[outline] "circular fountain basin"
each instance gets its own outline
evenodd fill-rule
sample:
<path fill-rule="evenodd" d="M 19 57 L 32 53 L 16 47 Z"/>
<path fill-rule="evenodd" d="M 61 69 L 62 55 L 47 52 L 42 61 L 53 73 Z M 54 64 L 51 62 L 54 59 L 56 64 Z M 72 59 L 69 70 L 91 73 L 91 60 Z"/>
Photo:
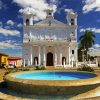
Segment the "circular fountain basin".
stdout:
<path fill-rule="evenodd" d="M 95 74 L 86 73 L 76 72 L 29 72 L 25 73 L 21 73 L 13 75 L 12 76 L 12 77 L 21 79 L 34 80 L 74 80 L 85 79 L 92 78 L 96 76 Z"/>
<path fill-rule="evenodd" d="M 16 90 L 16 91 L 30 94 L 36 94 L 53 95 L 69 95 L 82 93 L 93 89 L 99 86 L 100 81 L 100 77 L 92 73 L 84 72 L 72 72 L 62 71 L 58 70 L 60 71 L 39 71 L 27 72 L 23 72 L 10 74 L 5 77 L 5 79 L 7 83 L 9 88 Z"/>

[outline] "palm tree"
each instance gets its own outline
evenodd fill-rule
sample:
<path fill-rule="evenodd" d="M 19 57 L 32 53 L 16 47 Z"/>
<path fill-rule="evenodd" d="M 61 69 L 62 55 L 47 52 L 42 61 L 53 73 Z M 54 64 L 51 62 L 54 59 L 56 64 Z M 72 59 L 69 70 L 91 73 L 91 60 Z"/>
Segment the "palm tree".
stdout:
<path fill-rule="evenodd" d="M 83 35 L 79 38 L 80 42 L 79 49 L 82 49 L 80 50 L 85 49 L 85 54 L 86 58 L 87 58 L 86 54 L 87 56 L 87 51 L 88 51 L 90 47 L 92 47 L 95 42 L 94 40 L 95 36 L 93 32 L 91 31 L 86 30 L 84 35 Z"/>

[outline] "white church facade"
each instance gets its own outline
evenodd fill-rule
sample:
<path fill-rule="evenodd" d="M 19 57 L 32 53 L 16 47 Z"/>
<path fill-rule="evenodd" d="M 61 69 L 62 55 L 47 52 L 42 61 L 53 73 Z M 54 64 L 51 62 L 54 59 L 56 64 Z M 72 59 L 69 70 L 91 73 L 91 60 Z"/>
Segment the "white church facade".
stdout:
<path fill-rule="evenodd" d="M 27 66 L 45 66 L 64 67 L 72 67 L 77 66 L 78 57 L 77 56 L 78 43 L 77 42 L 77 13 L 75 13 L 72 11 L 68 12 L 67 16 L 66 17 L 67 22 L 66 24 L 59 21 L 55 19 L 54 19 L 53 15 L 53 11 L 48 9 L 47 11 L 47 15 L 46 19 L 43 20 L 39 22 L 35 23 L 34 22 L 34 16 L 31 14 L 24 14 L 23 17 L 23 63 L 24 67 Z"/>

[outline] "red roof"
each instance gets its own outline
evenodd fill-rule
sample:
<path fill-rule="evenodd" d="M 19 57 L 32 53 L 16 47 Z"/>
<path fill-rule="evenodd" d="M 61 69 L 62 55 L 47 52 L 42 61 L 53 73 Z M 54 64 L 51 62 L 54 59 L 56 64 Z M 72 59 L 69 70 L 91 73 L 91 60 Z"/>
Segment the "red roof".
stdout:
<path fill-rule="evenodd" d="M 8 54 L 2 53 L 0 53 L 0 55 L 8 56 Z"/>
<path fill-rule="evenodd" d="M 8 60 L 21 60 L 21 58 L 19 57 L 9 57 Z"/>

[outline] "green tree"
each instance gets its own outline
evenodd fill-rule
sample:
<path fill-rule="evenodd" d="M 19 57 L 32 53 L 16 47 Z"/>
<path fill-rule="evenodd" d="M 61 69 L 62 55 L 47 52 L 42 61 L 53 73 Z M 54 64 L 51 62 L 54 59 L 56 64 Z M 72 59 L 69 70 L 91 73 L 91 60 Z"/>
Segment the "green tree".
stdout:
<path fill-rule="evenodd" d="M 82 49 L 85 49 L 86 51 L 84 53 L 87 58 L 86 54 L 87 56 L 87 50 L 88 52 L 89 48 L 93 46 L 95 42 L 94 39 L 95 39 L 95 35 L 92 31 L 86 30 L 84 35 L 83 35 L 79 38 L 80 42 L 79 47 L 79 51 L 80 53 Z M 81 54 L 81 59 L 82 57 L 82 52 Z"/>

